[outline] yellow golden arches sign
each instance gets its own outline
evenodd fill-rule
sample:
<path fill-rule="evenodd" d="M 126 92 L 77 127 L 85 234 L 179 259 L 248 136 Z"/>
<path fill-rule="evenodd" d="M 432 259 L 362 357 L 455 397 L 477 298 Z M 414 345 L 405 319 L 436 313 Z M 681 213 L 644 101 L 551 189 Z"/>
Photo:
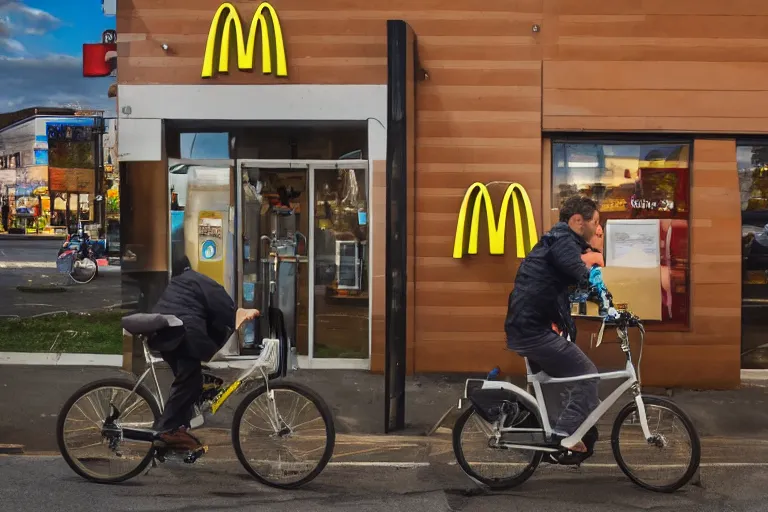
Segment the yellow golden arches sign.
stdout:
<path fill-rule="evenodd" d="M 273 39 L 274 44 L 276 65 L 276 76 L 287 77 L 287 66 L 282 31 L 276 11 L 268 2 L 262 2 L 258 7 L 253 17 L 250 27 L 247 40 L 245 39 L 242 25 L 239 14 L 231 3 L 225 1 L 218 9 L 211 23 L 206 45 L 202 73 L 203 78 L 213 77 L 214 71 L 214 54 L 218 44 L 219 48 L 218 73 L 227 73 L 229 64 L 229 47 L 231 30 L 234 25 L 236 39 L 238 68 L 242 70 L 252 70 L 254 66 L 254 58 L 256 35 L 261 26 L 262 60 L 262 70 L 264 74 L 271 74 L 273 70 L 271 45 Z M 272 23 L 271 27 L 267 22 L 265 11 L 269 13 Z M 223 19 L 223 25 L 219 33 L 220 24 L 226 10 L 226 15 Z"/>
<path fill-rule="evenodd" d="M 538 238 L 532 206 L 526 190 L 519 184 L 513 183 L 508 186 L 502 200 L 499 220 L 497 225 L 491 198 L 486 185 L 476 182 L 471 185 L 467 190 L 460 208 L 455 237 L 453 257 L 459 259 L 463 257 L 465 250 L 467 224 L 471 224 L 466 250 L 467 254 L 477 254 L 478 248 L 479 223 L 481 212 L 481 208 L 484 204 L 489 232 L 489 247 L 491 255 L 504 255 L 506 222 L 510 199 L 511 199 L 514 216 L 516 238 L 517 258 L 524 258 L 537 242 Z"/>

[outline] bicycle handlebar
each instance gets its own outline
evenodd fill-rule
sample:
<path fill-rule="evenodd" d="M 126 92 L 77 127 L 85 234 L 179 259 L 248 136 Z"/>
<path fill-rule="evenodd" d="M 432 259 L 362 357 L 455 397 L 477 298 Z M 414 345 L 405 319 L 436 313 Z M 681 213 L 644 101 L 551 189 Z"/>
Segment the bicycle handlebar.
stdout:
<path fill-rule="evenodd" d="M 607 326 L 608 325 L 617 327 L 623 329 L 634 327 L 643 328 L 643 323 L 639 317 L 633 314 L 629 311 L 619 311 L 619 317 L 614 319 L 610 319 L 606 318 L 605 322 Z"/>

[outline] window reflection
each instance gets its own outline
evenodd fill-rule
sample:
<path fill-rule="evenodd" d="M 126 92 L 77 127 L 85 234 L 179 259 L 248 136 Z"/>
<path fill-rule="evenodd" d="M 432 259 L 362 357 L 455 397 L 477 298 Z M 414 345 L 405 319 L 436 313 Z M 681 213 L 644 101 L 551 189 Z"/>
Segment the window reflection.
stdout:
<path fill-rule="evenodd" d="M 226 159 L 230 158 L 229 143 L 229 132 L 223 132 L 211 133 L 203 132 L 198 133 L 181 133 L 180 145 L 181 159 Z"/>
<path fill-rule="evenodd" d="M 598 202 L 602 226 L 610 219 L 660 219 L 660 239 L 662 302 L 662 320 L 666 329 L 678 327 L 685 328 L 689 323 L 689 265 L 688 254 L 690 198 L 690 143 L 614 143 L 563 141 L 554 141 L 553 146 L 553 207 L 559 207 L 569 197 L 575 194 L 585 195 Z M 593 240 L 593 246 L 600 249 L 604 241 L 600 236 Z"/>
<path fill-rule="evenodd" d="M 742 301 L 742 368 L 768 369 L 768 349 L 761 348 L 764 343 L 764 319 L 768 310 L 768 145 L 745 145 L 737 147 L 737 159 L 742 215 Z"/>
<path fill-rule="evenodd" d="M 314 283 L 315 302 L 314 357 L 367 358 L 369 345 L 368 310 L 368 252 L 367 189 L 366 169 L 316 169 L 315 174 Z"/>
<path fill-rule="evenodd" d="M 233 242 L 230 234 L 229 219 L 230 187 L 230 168 L 228 162 L 215 166 L 184 163 L 169 159 L 170 228 L 171 236 L 170 261 L 183 254 L 188 257 L 193 269 L 207 275 L 221 284 L 232 294 L 233 283 L 232 266 L 227 264 Z"/>

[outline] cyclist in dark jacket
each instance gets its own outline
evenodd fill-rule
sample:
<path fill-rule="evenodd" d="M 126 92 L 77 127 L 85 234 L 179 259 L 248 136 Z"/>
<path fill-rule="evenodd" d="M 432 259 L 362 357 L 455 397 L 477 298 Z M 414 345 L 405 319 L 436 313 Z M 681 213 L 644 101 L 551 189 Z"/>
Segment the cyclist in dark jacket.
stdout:
<path fill-rule="evenodd" d="M 510 295 L 505 326 L 508 347 L 528 359 L 535 371 L 543 371 L 554 377 L 569 377 L 597 373 L 596 367 L 575 343 L 577 331 L 570 310 L 570 292 L 574 287 L 587 288 L 598 281 L 602 286 L 599 267 L 588 268 L 581 256 L 591 249 L 587 241 L 593 238 L 599 226 L 599 216 L 596 203 L 588 198 L 578 196 L 567 199 L 560 211 L 560 220 L 548 233 L 544 234 L 520 265 L 516 276 L 514 288 Z M 599 404 L 597 378 L 568 384 L 568 398 L 553 430 L 564 439 L 574 433 L 588 415 Z M 565 447 L 574 452 L 587 453 L 590 448 L 580 441 L 574 446 Z"/>
<path fill-rule="evenodd" d="M 163 413 L 155 426 L 156 430 L 164 432 L 161 437 L 168 447 L 181 449 L 196 450 L 201 446 L 199 440 L 186 431 L 194 414 L 194 404 L 202 392 L 203 382 L 201 362 L 210 360 L 224 345 L 238 326 L 244 321 L 257 317 L 259 311 L 241 309 L 236 311 L 234 303 L 224 287 L 212 279 L 191 269 L 190 263 L 186 256 L 178 256 L 172 264 L 172 278 L 152 312 L 175 316 L 183 322 L 183 335 L 170 331 L 168 335 L 155 337 L 148 342 L 151 349 L 159 351 L 172 370 L 175 378 Z"/>

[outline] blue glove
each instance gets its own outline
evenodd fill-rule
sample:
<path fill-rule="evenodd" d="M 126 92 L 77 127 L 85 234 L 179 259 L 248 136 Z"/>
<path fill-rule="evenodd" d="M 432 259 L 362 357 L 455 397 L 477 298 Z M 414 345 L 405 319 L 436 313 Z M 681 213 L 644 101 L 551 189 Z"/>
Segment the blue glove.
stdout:
<path fill-rule="evenodd" d="M 602 272 L 599 266 L 595 265 L 590 271 L 589 277 L 589 281 L 599 299 L 599 315 L 610 319 L 614 319 L 618 317 L 618 313 L 614 307 L 611 300 L 611 296 L 606 287 L 603 281 Z"/>
<path fill-rule="evenodd" d="M 602 276 L 602 272 L 599 266 L 596 265 L 591 268 L 589 275 L 589 282 L 598 292 L 606 288 L 605 287 Z"/>

